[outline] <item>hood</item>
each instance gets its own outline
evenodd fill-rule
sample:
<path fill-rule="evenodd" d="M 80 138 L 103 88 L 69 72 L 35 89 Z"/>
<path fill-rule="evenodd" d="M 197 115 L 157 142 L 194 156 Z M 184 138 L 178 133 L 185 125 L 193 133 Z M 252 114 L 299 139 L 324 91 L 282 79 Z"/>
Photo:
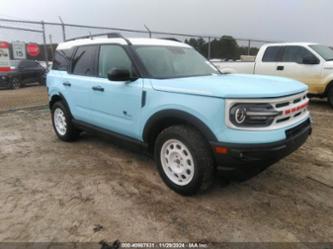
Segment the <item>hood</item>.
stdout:
<path fill-rule="evenodd" d="M 333 61 L 328 61 L 324 63 L 324 69 L 329 69 L 333 70 Z"/>
<path fill-rule="evenodd" d="M 152 80 L 152 86 L 155 90 L 186 94 L 210 96 L 212 97 L 231 98 L 258 98 L 281 97 L 296 94 L 307 90 L 309 88 L 304 84 L 297 81 L 285 78 L 268 76 L 248 75 L 229 74 L 225 75 L 204 76 L 196 77 L 180 78 L 157 80 Z"/>

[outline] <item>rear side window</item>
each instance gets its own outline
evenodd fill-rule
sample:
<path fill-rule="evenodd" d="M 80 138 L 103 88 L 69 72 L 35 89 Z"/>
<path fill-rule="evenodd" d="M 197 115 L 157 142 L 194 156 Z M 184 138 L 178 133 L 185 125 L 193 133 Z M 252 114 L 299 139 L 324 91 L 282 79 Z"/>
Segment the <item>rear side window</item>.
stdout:
<path fill-rule="evenodd" d="M 303 63 L 303 59 L 307 57 L 314 57 L 314 56 L 310 51 L 303 47 L 297 46 L 288 46 L 286 47 L 285 47 L 282 58 L 282 62 L 288 62 Z"/>
<path fill-rule="evenodd" d="M 56 50 L 52 67 L 53 70 L 60 70 L 67 71 L 69 67 L 71 58 L 73 53 L 73 49 L 68 49 L 64 50 Z"/>
<path fill-rule="evenodd" d="M 18 68 L 25 69 L 23 68 L 29 69 L 27 68 L 32 68 L 33 66 L 31 61 L 25 60 L 24 61 L 20 61 L 18 65 Z"/>
<path fill-rule="evenodd" d="M 274 46 L 270 47 L 267 47 L 267 48 L 264 54 L 262 61 L 265 62 L 275 62 L 279 61 L 279 59 L 281 52 L 282 47 L 278 46 Z"/>
<path fill-rule="evenodd" d="M 129 57 L 125 51 L 121 46 L 117 45 L 101 45 L 99 59 L 99 65 L 98 76 L 100 77 L 107 78 L 107 73 L 111 70 L 115 68 L 120 69 L 128 69 L 132 76 L 133 74 L 133 67 L 131 59 Z"/>
<path fill-rule="evenodd" d="M 24 69 L 28 69 L 37 68 L 40 64 L 38 62 L 27 60 L 22 60 L 24 61 L 20 61 L 19 65 L 18 63 L 18 68 Z"/>
<path fill-rule="evenodd" d="M 78 48 L 73 59 L 72 64 L 72 73 L 74 74 L 88 76 L 96 76 L 96 70 L 97 68 L 96 63 L 97 65 L 96 60 L 98 50 L 98 46 L 94 45 L 90 46 L 83 46 Z"/>

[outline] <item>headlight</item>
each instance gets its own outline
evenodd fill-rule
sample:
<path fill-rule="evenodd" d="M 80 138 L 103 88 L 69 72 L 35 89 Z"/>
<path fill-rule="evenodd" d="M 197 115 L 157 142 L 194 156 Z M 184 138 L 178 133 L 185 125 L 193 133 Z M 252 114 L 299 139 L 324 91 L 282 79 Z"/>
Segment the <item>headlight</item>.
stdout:
<path fill-rule="evenodd" d="M 242 103 L 238 104 L 235 104 L 230 108 L 229 117 L 230 122 L 235 126 L 240 127 L 266 127 L 272 124 L 275 117 L 281 114 L 281 112 L 274 110 L 273 106 L 269 104 L 253 103 Z"/>

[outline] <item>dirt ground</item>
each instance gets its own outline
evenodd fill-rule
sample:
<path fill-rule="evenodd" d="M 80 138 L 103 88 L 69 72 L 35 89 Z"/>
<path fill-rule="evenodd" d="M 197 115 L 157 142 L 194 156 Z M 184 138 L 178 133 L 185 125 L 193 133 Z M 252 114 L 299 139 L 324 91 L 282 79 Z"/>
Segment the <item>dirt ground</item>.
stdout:
<path fill-rule="evenodd" d="M 43 105 L 47 105 L 48 101 L 47 91 L 45 86 L 35 86 L 34 85 L 14 90 L 0 89 L 0 113 L 4 111 L 14 110 L 25 107 L 30 107 Z"/>
<path fill-rule="evenodd" d="M 178 195 L 167 188 L 159 177 L 152 160 L 142 155 L 118 147 L 110 141 L 86 134 L 76 143 L 65 143 L 58 140 L 52 130 L 49 110 L 19 111 L 0 114 L 0 241 L 99 241 L 103 239 L 110 241 L 118 239 L 122 241 L 250 241 L 254 242 L 265 241 L 285 242 L 306 241 L 333 241 L 333 111 L 324 102 L 311 102 L 311 109 L 314 120 L 314 131 L 312 136 L 300 150 L 266 170 L 261 174 L 245 182 L 229 182 L 222 177 L 217 177 L 215 187 L 208 192 L 198 196 L 187 198 Z"/>

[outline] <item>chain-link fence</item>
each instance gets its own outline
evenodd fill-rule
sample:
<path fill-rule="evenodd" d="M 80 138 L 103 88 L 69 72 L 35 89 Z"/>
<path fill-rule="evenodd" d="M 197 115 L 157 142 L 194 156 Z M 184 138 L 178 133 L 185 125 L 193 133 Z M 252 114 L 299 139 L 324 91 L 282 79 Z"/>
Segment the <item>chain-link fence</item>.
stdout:
<path fill-rule="evenodd" d="M 0 18 L 0 40 L 8 44 L 9 70 L 14 71 L 20 61 L 24 59 L 37 60 L 47 69 L 52 62 L 55 49 L 58 43 L 72 38 L 102 33 L 120 32 L 124 37 L 137 37 L 168 38 L 175 39 L 190 44 L 208 59 L 231 60 L 253 60 L 262 44 L 273 42 L 263 40 L 234 38 L 230 36 L 220 35 L 212 35 L 192 34 L 169 32 L 155 31 L 146 26 L 142 30 L 121 28 L 105 26 L 81 25 L 63 22 L 60 17 L 58 22 L 31 21 Z M 47 105 L 47 95 L 45 87 L 39 85 L 43 82 L 39 82 L 31 87 L 24 87 L 14 90 L 8 90 L 8 88 L 16 88 L 10 81 L 6 86 L 2 79 L 0 86 L 4 86 L 0 91 L 0 112 L 30 106 L 43 105 Z M 17 56 L 20 52 L 20 42 L 23 56 Z M 10 72 L 0 72 L 2 74 L 7 74 Z M 0 71 L 2 66 L 0 60 Z M 27 85 L 22 83 L 20 86 Z M 22 49 L 22 43 L 24 44 Z"/>

